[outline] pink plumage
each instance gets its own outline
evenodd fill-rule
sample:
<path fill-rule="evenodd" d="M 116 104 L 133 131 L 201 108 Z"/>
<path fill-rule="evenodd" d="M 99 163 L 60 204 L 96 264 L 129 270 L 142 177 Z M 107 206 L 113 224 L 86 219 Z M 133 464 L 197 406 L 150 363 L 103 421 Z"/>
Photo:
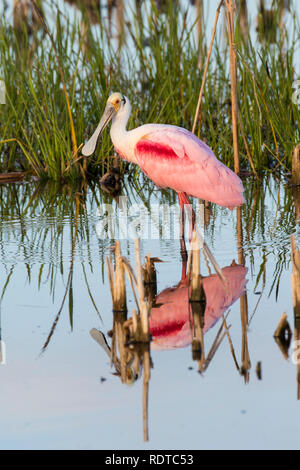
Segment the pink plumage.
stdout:
<path fill-rule="evenodd" d="M 241 206 L 244 202 L 243 188 L 240 178 L 217 159 L 212 151 L 207 145 L 192 134 L 184 129 L 173 126 L 165 126 L 157 125 L 156 129 L 141 138 L 135 146 L 135 154 L 137 162 L 144 173 L 158 186 L 163 188 L 168 187 L 180 192 L 184 192 L 191 196 L 199 198 L 227 207 Z"/>
<path fill-rule="evenodd" d="M 189 302 L 189 288 L 186 284 L 181 283 L 173 288 L 167 288 L 156 297 L 156 305 L 152 309 L 149 321 L 150 329 L 153 339 L 151 344 L 151 348 L 157 350 L 178 348 L 188 346 L 191 342 L 191 332 Z M 217 321 L 225 312 L 243 293 L 247 282 L 246 278 L 247 268 L 240 265 L 232 265 L 222 269 L 223 274 L 225 275 L 228 282 L 228 292 L 225 291 L 221 281 L 217 275 L 212 275 L 203 279 L 203 286 L 206 297 L 206 306 L 204 318 L 204 333 L 214 326 Z"/>
<path fill-rule="evenodd" d="M 239 177 L 217 159 L 212 150 L 202 141 L 186 129 L 171 125 L 153 124 L 143 125 L 127 132 L 126 127 L 131 111 L 131 106 L 128 98 L 118 93 L 114 93 L 109 98 L 103 115 L 94 133 L 87 143 L 82 148 L 82 154 L 89 157 L 95 150 L 99 136 L 112 118 L 112 124 L 110 134 L 115 148 L 122 158 L 139 165 L 144 173 L 159 187 L 175 189 L 179 194 L 183 193 L 227 207 L 232 208 L 244 204 L 243 186 Z M 179 196 L 181 206 L 183 201 Z"/>

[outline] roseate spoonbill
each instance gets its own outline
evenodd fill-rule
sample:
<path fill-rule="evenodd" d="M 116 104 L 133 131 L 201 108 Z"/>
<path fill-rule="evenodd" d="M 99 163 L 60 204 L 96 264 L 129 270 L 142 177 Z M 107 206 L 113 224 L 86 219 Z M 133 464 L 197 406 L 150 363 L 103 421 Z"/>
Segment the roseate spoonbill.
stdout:
<path fill-rule="evenodd" d="M 243 186 L 239 177 L 216 158 L 212 150 L 202 141 L 186 129 L 171 125 L 157 124 L 146 124 L 127 132 L 126 127 L 131 111 L 131 106 L 128 98 L 118 93 L 113 93 L 108 99 L 103 115 L 93 135 L 83 147 L 81 152 L 85 156 L 90 156 L 95 150 L 98 139 L 104 129 L 112 119 L 110 135 L 116 151 L 124 159 L 139 165 L 141 169 L 158 187 L 174 189 L 178 194 L 181 208 L 186 204 L 190 204 L 187 195 L 203 199 L 231 209 L 244 203 Z"/>

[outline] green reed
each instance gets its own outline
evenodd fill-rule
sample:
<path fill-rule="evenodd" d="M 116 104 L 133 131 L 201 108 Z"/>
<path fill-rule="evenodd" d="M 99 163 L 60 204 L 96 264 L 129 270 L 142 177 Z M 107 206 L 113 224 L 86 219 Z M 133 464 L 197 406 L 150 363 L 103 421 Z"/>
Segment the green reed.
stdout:
<path fill-rule="evenodd" d="M 99 13 L 98 24 L 87 28 L 85 34 L 78 20 L 72 22 L 52 3 L 52 20 L 46 21 L 55 45 L 55 52 L 47 33 L 41 24 L 29 33 L 26 27 L 17 30 L 3 17 L 0 22 L 0 78 L 6 82 L 8 104 L 0 106 L 0 172 L 27 171 L 39 177 L 60 181 L 72 181 L 102 174 L 110 164 L 113 149 L 108 132 L 105 132 L 95 155 L 87 160 L 74 150 L 68 105 L 63 91 L 61 73 L 63 75 L 70 104 L 77 144 L 84 142 L 93 131 L 105 106 L 109 92 L 119 90 L 127 95 L 132 102 L 133 112 L 128 126 L 132 127 L 149 122 L 171 123 L 191 130 L 207 51 L 205 39 L 199 45 L 196 36 L 196 18 L 191 18 L 187 2 L 165 2 L 164 11 L 158 11 L 154 2 L 148 1 L 140 8 L 127 12 L 130 21 L 124 22 L 125 37 L 118 48 L 117 41 L 111 37 L 104 18 Z M 241 119 L 252 160 L 257 171 L 289 170 L 291 166 L 291 151 L 299 139 L 300 106 L 292 103 L 293 83 L 297 78 L 294 68 L 300 37 L 299 23 L 294 13 L 293 29 L 287 32 L 289 47 L 285 52 L 279 27 L 260 44 L 252 44 L 250 36 L 246 42 L 237 26 L 236 39 L 238 55 L 238 96 Z M 207 142 L 224 163 L 233 167 L 230 79 L 227 49 L 216 39 L 205 85 L 201 114 L 195 133 Z M 251 170 L 241 133 L 239 139 L 241 169 Z M 88 25 L 87 11 L 82 4 L 83 21 Z"/>

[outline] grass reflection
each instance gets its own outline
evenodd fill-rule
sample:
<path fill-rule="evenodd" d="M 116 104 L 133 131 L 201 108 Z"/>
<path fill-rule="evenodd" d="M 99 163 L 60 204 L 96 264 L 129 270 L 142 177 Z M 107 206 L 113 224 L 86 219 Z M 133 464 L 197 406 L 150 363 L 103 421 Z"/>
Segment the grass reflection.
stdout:
<path fill-rule="evenodd" d="M 67 287 L 65 300 L 69 306 L 70 324 L 72 328 L 74 303 L 73 292 L 73 280 L 80 269 L 85 287 L 96 314 L 100 316 L 101 308 L 96 302 L 90 284 L 90 276 L 98 275 L 100 270 L 103 283 L 105 278 L 105 258 L 107 250 L 116 240 L 98 239 L 95 228 L 97 224 L 97 209 L 105 203 L 112 204 L 117 210 L 118 196 L 114 198 L 108 193 L 101 190 L 100 183 L 95 181 L 89 185 L 85 184 L 73 187 L 47 183 L 42 184 L 31 181 L 26 183 L 0 184 L 0 244 L 1 262 L 5 273 L 1 285 L 1 299 L 3 299 L 18 263 L 22 262 L 26 267 L 28 285 L 36 285 L 38 289 L 47 284 L 52 302 L 60 302 L 56 295 L 57 285 L 63 283 Z M 214 252 L 216 248 L 214 244 L 222 229 L 222 221 L 226 220 L 237 235 L 239 253 L 243 250 L 240 261 L 241 265 L 245 259 L 251 277 L 255 280 L 254 293 L 260 292 L 258 303 L 253 312 L 249 314 L 249 322 L 259 308 L 259 301 L 265 293 L 266 279 L 271 277 L 272 281 L 267 295 L 275 294 L 276 298 L 279 294 L 281 274 L 290 268 L 290 237 L 296 230 L 296 221 L 293 194 L 294 189 L 287 185 L 283 178 L 265 177 L 262 183 L 252 179 L 245 180 L 246 203 L 237 219 L 226 210 L 212 206 L 206 209 L 206 239 Z M 129 174 L 121 188 L 121 195 L 128 197 L 128 206 L 140 202 L 149 212 L 153 204 L 176 204 L 176 195 L 171 191 L 158 191 L 150 181 L 141 175 L 135 179 Z M 170 243 L 167 239 L 161 243 Z"/>

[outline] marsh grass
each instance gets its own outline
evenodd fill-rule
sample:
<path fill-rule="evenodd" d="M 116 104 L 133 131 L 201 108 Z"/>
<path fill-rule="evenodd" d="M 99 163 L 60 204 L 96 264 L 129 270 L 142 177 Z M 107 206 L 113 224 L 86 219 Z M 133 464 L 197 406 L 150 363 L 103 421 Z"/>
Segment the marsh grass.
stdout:
<path fill-rule="evenodd" d="M 130 98 L 133 108 L 129 128 L 149 122 L 169 123 L 192 129 L 200 86 L 205 64 L 199 65 L 199 56 L 206 57 L 208 47 L 204 40 L 198 45 L 196 38 L 197 16 L 192 22 L 185 3 L 167 2 L 163 12 L 158 11 L 154 2 L 150 1 L 144 4 L 141 11 L 132 11 L 125 22 L 126 39 L 119 48 L 109 34 L 109 28 L 99 13 L 99 24 L 87 29 L 81 26 L 87 20 L 87 12 L 82 5 L 82 22 L 78 20 L 71 21 L 56 7 L 52 5 L 52 20 L 47 22 L 57 51 L 57 56 L 42 25 L 29 33 L 25 27 L 19 32 L 3 17 L 0 22 L 0 78 L 6 82 L 7 104 L 0 107 L 0 172 L 17 171 L 28 171 L 42 179 L 47 178 L 58 181 L 73 181 L 103 174 L 109 167 L 113 150 L 108 131 L 105 133 L 95 155 L 86 160 L 74 151 L 74 134 L 61 78 L 63 73 L 78 146 L 88 138 L 98 121 L 110 92 L 120 90 Z M 250 35 L 246 43 L 239 27 L 235 31 L 238 71 L 237 91 L 244 138 L 239 131 L 240 169 L 252 171 L 249 160 L 250 156 L 257 171 L 290 170 L 292 149 L 299 141 L 300 106 L 292 103 L 293 83 L 297 78 L 294 67 L 300 39 L 300 31 L 296 13 L 292 12 L 294 16 L 293 29 L 285 34 L 290 45 L 285 52 L 281 31 L 276 32 L 277 42 L 252 43 Z M 204 89 L 200 115 L 194 132 L 212 147 L 219 159 L 234 168 L 232 141 L 231 95 L 228 51 L 221 47 L 220 41 L 215 40 Z M 134 178 L 137 169 L 130 169 Z"/>

